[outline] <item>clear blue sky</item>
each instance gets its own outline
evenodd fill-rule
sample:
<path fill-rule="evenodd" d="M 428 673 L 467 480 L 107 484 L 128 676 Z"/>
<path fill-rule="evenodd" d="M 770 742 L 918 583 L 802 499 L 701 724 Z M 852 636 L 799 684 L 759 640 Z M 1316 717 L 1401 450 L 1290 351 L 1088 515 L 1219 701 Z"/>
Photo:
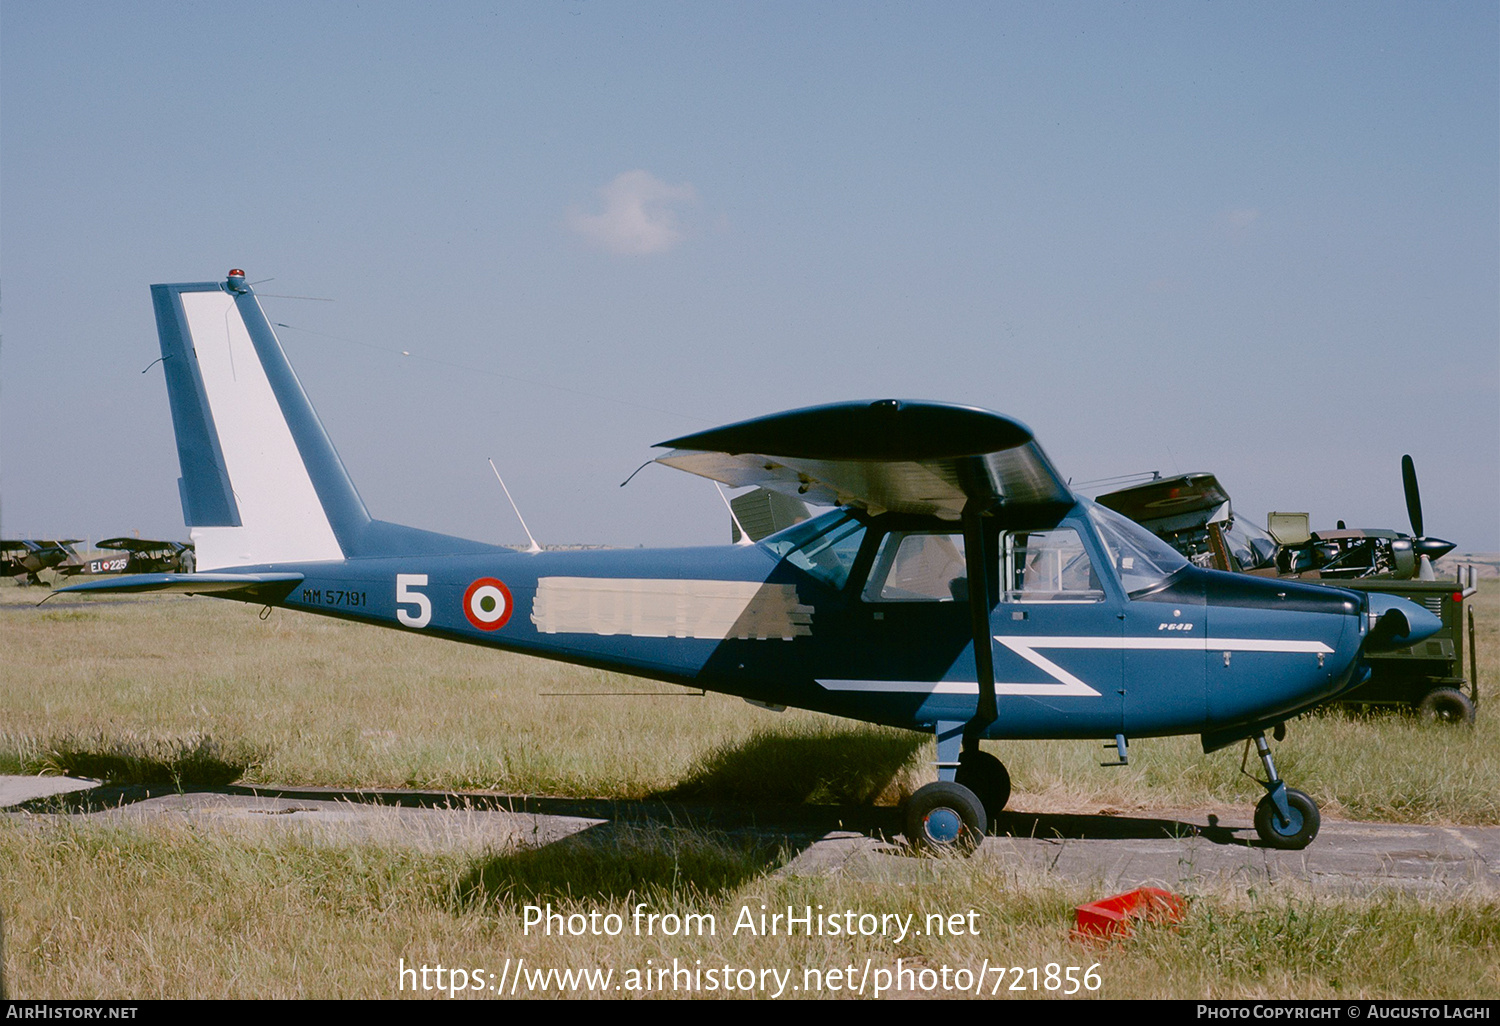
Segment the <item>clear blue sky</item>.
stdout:
<path fill-rule="evenodd" d="M 4 533 L 184 537 L 170 424 L 157 354 L 148 284 L 213 279 L 242 266 L 261 292 L 332 299 L 263 301 L 369 508 L 381 518 L 508 544 L 525 540 L 484 460 L 494 456 L 540 541 L 667 545 L 727 540 L 726 515 L 710 484 L 658 466 L 617 487 L 664 437 L 801 405 L 886 396 L 956 400 L 1000 410 L 1028 422 L 1063 473 L 1078 481 L 1141 470 L 1214 470 L 1252 520 L 1270 509 L 1309 509 L 1316 524 L 1405 527 L 1399 456 L 1416 457 L 1429 532 L 1476 550 L 1500 550 L 1500 16 L 1494 3 L 609 3 L 5 3 L 0 8 L 0 509 Z"/>

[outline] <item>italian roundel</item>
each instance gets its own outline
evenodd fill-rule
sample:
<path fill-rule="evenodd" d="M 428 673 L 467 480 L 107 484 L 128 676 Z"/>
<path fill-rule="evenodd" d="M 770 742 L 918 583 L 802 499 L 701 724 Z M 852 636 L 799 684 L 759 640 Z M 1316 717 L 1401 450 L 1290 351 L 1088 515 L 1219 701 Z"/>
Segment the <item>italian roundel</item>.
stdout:
<path fill-rule="evenodd" d="M 464 614 L 473 626 L 482 630 L 492 631 L 504 626 L 512 613 L 513 599 L 505 583 L 493 578 L 482 578 L 473 582 L 466 591 L 464 597 Z"/>

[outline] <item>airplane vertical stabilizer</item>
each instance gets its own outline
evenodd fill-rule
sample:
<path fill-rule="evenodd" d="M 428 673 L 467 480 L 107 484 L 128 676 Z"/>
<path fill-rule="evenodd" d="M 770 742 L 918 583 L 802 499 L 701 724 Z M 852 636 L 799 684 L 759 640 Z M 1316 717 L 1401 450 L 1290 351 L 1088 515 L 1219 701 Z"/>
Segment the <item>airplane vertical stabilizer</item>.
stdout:
<path fill-rule="evenodd" d="M 196 547 L 199 572 L 227 567 L 343 559 L 370 518 L 256 299 L 240 272 L 231 272 L 228 282 L 156 285 L 152 289 L 182 473 L 179 483 L 185 519 Z"/>

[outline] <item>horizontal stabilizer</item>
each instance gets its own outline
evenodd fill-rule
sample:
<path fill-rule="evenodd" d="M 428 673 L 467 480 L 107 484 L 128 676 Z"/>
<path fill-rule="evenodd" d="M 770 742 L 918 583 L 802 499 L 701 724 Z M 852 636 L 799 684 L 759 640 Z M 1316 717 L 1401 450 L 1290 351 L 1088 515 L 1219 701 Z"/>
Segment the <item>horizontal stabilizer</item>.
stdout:
<path fill-rule="evenodd" d="M 183 594 L 219 594 L 264 592 L 268 596 L 283 597 L 305 578 L 301 573 L 266 573 L 256 574 L 204 573 L 186 574 L 156 573 L 107 578 L 85 582 L 58 589 L 57 593 L 144 593 L 159 592 Z"/>
<path fill-rule="evenodd" d="M 739 543 L 741 527 L 752 541 L 757 541 L 811 518 L 811 514 L 805 503 L 793 496 L 763 488 L 759 488 L 729 501 L 734 518 L 731 541 Z"/>

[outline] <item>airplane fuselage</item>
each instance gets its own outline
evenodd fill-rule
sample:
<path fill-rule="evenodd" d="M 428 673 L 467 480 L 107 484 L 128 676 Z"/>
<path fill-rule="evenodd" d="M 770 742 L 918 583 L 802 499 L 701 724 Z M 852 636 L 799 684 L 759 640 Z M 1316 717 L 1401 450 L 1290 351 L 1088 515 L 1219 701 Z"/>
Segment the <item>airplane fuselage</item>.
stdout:
<path fill-rule="evenodd" d="M 817 563 L 778 554 L 775 543 L 743 547 L 559 551 L 525 554 L 506 549 L 459 555 L 440 554 L 236 568 L 238 572 L 303 574 L 278 605 L 698 687 L 772 705 L 792 706 L 925 731 L 973 717 L 978 689 L 966 603 L 938 594 L 892 593 L 880 588 L 881 554 L 898 538 L 951 544 L 952 525 L 933 518 L 847 517 L 846 557 Z M 1136 737 L 1252 728 L 1285 718 L 1358 683 L 1365 612 L 1359 595 L 1325 587 L 1251 579 L 1183 566 L 1151 588 L 1128 595 L 1082 504 L 1049 532 L 1072 531 L 1073 557 L 1096 567 L 1087 588 L 1057 591 L 1001 589 L 990 619 L 999 716 L 984 733 L 994 739 Z"/>

